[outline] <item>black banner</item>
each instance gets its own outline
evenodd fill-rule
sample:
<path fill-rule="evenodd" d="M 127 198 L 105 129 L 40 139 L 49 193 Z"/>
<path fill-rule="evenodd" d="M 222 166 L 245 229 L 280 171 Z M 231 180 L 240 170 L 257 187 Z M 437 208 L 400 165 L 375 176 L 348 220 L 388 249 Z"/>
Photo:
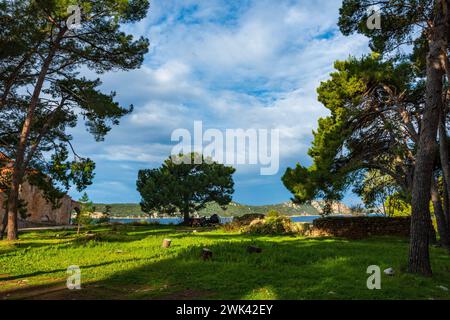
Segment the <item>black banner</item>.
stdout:
<path fill-rule="evenodd" d="M 401 310 L 403 316 L 416 314 L 424 310 L 433 310 L 433 314 L 441 309 L 446 313 L 450 305 L 449 301 L 0 301 L 0 308 L 4 311 L 20 310 L 21 317 L 29 311 L 31 316 L 38 310 L 46 310 L 46 318 L 60 319 L 64 314 L 50 310 L 72 310 L 82 318 L 103 317 L 107 314 L 126 319 L 132 315 L 144 315 L 143 319 L 266 319 L 277 319 L 284 318 L 301 319 L 312 316 L 328 317 L 345 316 L 347 320 L 352 318 L 359 319 L 370 317 L 385 317 L 390 314 L 391 309 Z M 68 312 L 71 317 L 76 315 Z"/>

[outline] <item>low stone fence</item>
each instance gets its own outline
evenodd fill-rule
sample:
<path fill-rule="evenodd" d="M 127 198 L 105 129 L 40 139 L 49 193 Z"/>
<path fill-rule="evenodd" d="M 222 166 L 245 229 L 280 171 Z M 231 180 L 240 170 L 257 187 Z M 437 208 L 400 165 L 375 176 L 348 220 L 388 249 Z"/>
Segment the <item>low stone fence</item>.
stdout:
<path fill-rule="evenodd" d="M 408 237 L 410 233 L 410 227 L 411 221 L 410 217 L 386 218 L 388 217 L 331 217 L 318 219 L 313 222 L 313 228 L 310 235 L 317 237 L 328 237 L 326 236 L 340 237 L 354 239 L 360 239 L 372 236 L 399 236 Z"/>
<path fill-rule="evenodd" d="M 57 224 L 48 222 L 49 223 L 41 222 L 34 222 L 21 219 L 18 219 L 18 228 L 22 229 L 25 228 L 29 228 L 46 227 L 50 227 L 57 226 Z"/>

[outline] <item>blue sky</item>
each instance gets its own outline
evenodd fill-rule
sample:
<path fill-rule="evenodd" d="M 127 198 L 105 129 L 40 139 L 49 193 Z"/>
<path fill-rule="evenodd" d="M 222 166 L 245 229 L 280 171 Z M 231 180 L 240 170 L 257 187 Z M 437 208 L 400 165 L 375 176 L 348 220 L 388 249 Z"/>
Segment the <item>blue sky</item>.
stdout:
<path fill-rule="evenodd" d="M 171 133 L 178 128 L 192 128 L 194 121 L 202 121 L 205 127 L 223 129 L 280 129 L 280 172 L 274 176 L 261 176 L 258 167 L 240 167 L 235 175 L 235 201 L 248 204 L 268 204 L 288 201 L 291 195 L 284 187 L 280 179 L 286 168 L 299 162 L 308 166 L 311 162 L 307 153 L 318 118 L 327 115 L 326 109 L 317 102 L 316 87 L 328 78 L 335 60 L 345 59 L 350 55 L 358 56 L 368 52 L 367 40 L 359 35 L 344 37 L 337 28 L 338 13 L 342 0 L 227 1 L 223 0 L 153 0 L 147 18 L 137 24 L 124 26 L 126 31 L 136 36 L 144 36 L 150 39 L 151 46 L 141 69 L 128 72 L 113 72 L 101 76 L 104 91 L 116 91 L 118 101 L 123 105 L 134 104 L 135 111 L 123 119 L 120 126 L 114 128 L 103 143 L 95 143 L 82 126 L 76 128 L 73 133 L 78 152 L 93 159 L 97 164 L 95 183 L 86 190 L 94 202 L 120 203 L 140 201 L 135 186 L 138 169 L 158 167 L 169 155 L 175 143 L 171 142 Z M 345 201 L 350 204 L 358 200 L 350 194 Z M 70 194 L 76 199 L 80 195 L 72 190 Z M 87 76 L 94 77 L 89 71 L 84 71 Z"/>

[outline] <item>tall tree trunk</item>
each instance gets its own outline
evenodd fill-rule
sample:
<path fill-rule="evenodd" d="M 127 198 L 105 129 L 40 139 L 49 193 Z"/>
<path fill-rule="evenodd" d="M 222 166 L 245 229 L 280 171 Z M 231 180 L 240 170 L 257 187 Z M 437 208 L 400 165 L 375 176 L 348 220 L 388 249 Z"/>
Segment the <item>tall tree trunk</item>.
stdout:
<path fill-rule="evenodd" d="M 436 231 L 433 224 L 432 218 L 430 217 L 428 225 L 428 229 L 429 233 L 428 232 L 429 240 L 429 244 L 431 245 L 435 245 L 438 243 L 437 238 Z"/>
<path fill-rule="evenodd" d="M 6 207 L 4 213 L 3 212 L 2 222 L 0 230 L 0 240 L 3 240 L 7 226 L 8 222 L 8 207 Z"/>
<path fill-rule="evenodd" d="M 53 44 L 50 49 L 49 53 L 43 64 L 36 83 L 28 108 L 26 117 L 21 132 L 16 150 L 14 166 L 12 176 L 12 181 L 8 199 L 9 208 L 8 213 L 8 240 L 18 240 L 18 228 L 17 223 L 19 192 L 19 186 L 23 183 L 23 179 L 27 168 L 24 165 L 26 148 L 36 107 L 37 107 L 44 82 L 54 56 L 66 30 L 65 28 L 59 31 Z"/>
<path fill-rule="evenodd" d="M 450 231 L 450 220 L 449 222 L 450 217 L 449 214 L 450 214 L 449 209 L 450 211 L 449 205 L 450 207 L 450 193 L 448 193 L 448 187 L 446 182 L 444 181 L 443 200 L 443 208 L 445 217 L 447 222 L 447 226 Z"/>
<path fill-rule="evenodd" d="M 13 175 L 13 182 L 12 182 L 8 197 L 8 215 L 7 228 L 8 232 L 7 239 L 13 241 L 18 239 L 17 216 L 18 211 L 19 189 L 19 179 L 23 179 L 17 175 Z"/>
<path fill-rule="evenodd" d="M 439 194 L 436 182 L 433 180 L 431 190 L 431 196 L 433 204 L 438 230 L 440 237 L 440 241 L 443 247 L 450 249 L 450 233 L 447 225 L 445 216 L 443 210 L 440 194 Z"/>
<path fill-rule="evenodd" d="M 189 211 L 185 211 L 183 214 L 184 218 L 183 224 L 188 225 L 190 222 L 190 216 Z"/>
<path fill-rule="evenodd" d="M 412 209 L 411 232 L 408 272 L 416 273 L 428 276 L 432 275 L 429 253 L 429 244 L 428 229 L 430 218 L 430 213 L 429 209 L 432 174 L 434 163 L 434 157 L 436 150 L 436 140 L 440 114 L 443 106 L 442 99 L 444 70 L 441 63 L 442 59 L 445 54 L 441 49 L 443 47 L 447 48 L 446 19 L 446 14 L 444 14 L 444 0 L 436 2 L 434 25 L 428 36 L 429 50 L 427 57 L 427 77 L 425 105 L 421 126 L 420 138 L 417 152 L 412 197 Z"/>
<path fill-rule="evenodd" d="M 450 214 L 449 210 L 450 196 L 450 168 L 448 147 L 447 138 L 448 140 L 446 125 L 447 108 L 444 105 L 441 114 L 439 128 L 439 136 L 440 156 L 440 160 L 442 168 L 444 181 L 444 214 L 447 226 L 450 231 Z"/>

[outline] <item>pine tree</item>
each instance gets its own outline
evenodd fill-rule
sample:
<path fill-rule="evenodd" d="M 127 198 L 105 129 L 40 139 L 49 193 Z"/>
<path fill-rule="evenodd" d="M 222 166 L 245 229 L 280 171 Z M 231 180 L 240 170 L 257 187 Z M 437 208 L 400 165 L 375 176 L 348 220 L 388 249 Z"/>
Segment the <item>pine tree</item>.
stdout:
<path fill-rule="evenodd" d="M 232 176 L 236 169 L 202 158 L 204 157 L 194 153 L 189 155 L 181 155 L 167 159 L 160 168 L 149 170 L 143 170 L 139 171 L 137 183 L 137 189 L 141 195 L 142 199 L 140 204 L 143 212 L 149 213 L 154 212 L 172 214 L 181 213 L 184 218 L 184 223 L 188 223 L 190 219 L 190 214 L 204 208 L 208 202 L 215 202 L 222 206 L 228 205 L 232 200 L 232 195 L 234 192 L 234 184 Z M 185 159 L 183 162 L 176 159 Z"/>
<path fill-rule="evenodd" d="M 347 35 L 354 32 L 358 32 L 368 36 L 371 41 L 371 48 L 380 54 L 387 55 L 404 45 L 414 45 L 416 53 L 423 65 L 423 71 L 426 78 L 425 105 L 420 128 L 413 182 L 412 199 L 412 215 L 411 238 L 408 270 L 412 273 L 417 273 L 428 276 L 432 274 L 429 253 L 429 239 L 428 235 L 430 216 L 429 204 L 431 197 L 432 175 L 437 146 L 436 139 L 440 118 L 445 119 L 447 114 L 448 94 L 444 95 L 444 82 L 443 77 L 446 73 L 450 80 L 450 71 L 448 54 L 449 44 L 450 0 L 410 0 L 388 1 L 364 0 L 344 0 L 340 13 L 340 19 L 339 24 L 342 32 Z M 381 28 L 372 28 L 367 22 L 373 14 L 373 9 L 377 10 L 381 19 Z M 450 169 L 448 174 L 446 178 L 450 178 Z"/>
<path fill-rule="evenodd" d="M 41 186 L 49 198 L 57 198 L 63 191 L 55 187 L 60 184 L 67 190 L 70 184 L 75 184 L 80 191 L 91 183 L 95 166 L 92 160 L 78 155 L 71 142 L 72 137 L 67 132 L 67 128 L 76 127 L 78 119 L 84 119 L 87 130 L 100 142 L 113 126 L 119 124 L 119 118 L 132 111 L 132 107 L 124 108 L 114 101 L 115 92 L 105 94 L 99 91 L 100 79 L 89 80 L 79 75 L 79 68 L 86 67 L 100 74 L 113 70 L 131 70 L 139 67 L 148 48 L 148 39 L 136 39 L 120 30 L 120 24 L 135 22 L 145 17 L 150 3 L 146 0 L 57 0 L 13 1 L 1 0 L 0 5 L 0 42 L 2 46 L 0 54 L 0 150 L 14 162 L 8 197 L 8 240 L 17 240 L 17 217 L 19 198 L 19 186 L 35 172 L 34 182 Z M 51 153 L 51 159 L 42 156 Z M 74 161 L 67 160 L 72 153 Z M 81 23 L 74 29 L 77 22 Z"/>
<path fill-rule="evenodd" d="M 83 225 L 88 225 L 92 223 L 92 220 L 91 215 L 95 210 L 92 202 L 89 198 L 86 192 L 84 192 L 82 196 L 78 201 L 80 204 L 80 209 L 77 213 L 75 220 L 75 222 L 77 225 L 77 234 L 80 234 L 80 230 Z"/>

